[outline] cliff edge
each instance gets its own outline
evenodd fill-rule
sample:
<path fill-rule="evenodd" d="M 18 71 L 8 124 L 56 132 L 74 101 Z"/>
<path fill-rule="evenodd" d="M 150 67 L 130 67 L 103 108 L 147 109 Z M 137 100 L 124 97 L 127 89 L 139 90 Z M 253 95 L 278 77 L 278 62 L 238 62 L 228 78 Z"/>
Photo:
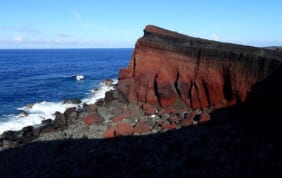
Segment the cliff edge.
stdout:
<path fill-rule="evenodd" d="M 138 40 L 128 68 L 121 69 L 119 75 L 118 89 L 125 97 L 129 103 L 136 103 L 140 104 L 145 103 L 164 108 L 171 107 L 196 109 L 205 108 L 209 108 L 218 109 L 244 102 L 255 83 L 264 80 L 280 67 L 282 58 L 282 53 L 278 51 L 227 43 L 223 43 L 214 41 L 191 37 L 151 25 L 148 25 L 144 30 L 144 36 Z"/>

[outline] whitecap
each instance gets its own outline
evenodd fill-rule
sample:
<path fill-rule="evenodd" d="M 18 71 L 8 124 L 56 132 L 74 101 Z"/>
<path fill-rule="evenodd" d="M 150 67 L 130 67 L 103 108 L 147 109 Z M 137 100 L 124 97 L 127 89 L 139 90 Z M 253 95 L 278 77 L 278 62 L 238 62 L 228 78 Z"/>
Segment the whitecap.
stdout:
<path fill-rule="evenodd" d="M 91 91 L 93 94 L 90 98 L 86 98 L 82 100 L 82 102 L 88 104 L 92 104 L 96 103 L 99 99 L 105 98 L 105 96 L 106 92 L 114 89 L 114 87 L 112 86 L 107 86 L 105 82 L 101 82 L 96 89 L 91 90 Z M 118 80 L 117 79 L 113 79 L 113 85 L 117 84 L 118 82 Z"/>
<path fill-rule="evenodd" d="M 76 80 L 79 80 L 77 81 L 82 80 L 85 78 L 84 75 L 76 75 Z"/>
<path fill-rule="evenodd" d="M 78 80 L 84 80 L 85 79 L 85 75 L 79 74 L 75 75 L 71 75 L 63 76 L 64 78 L 69 79 L 80 81 Z"/>
<path fill-rule="evenodd" d="M 19 111 L 26 113 L 25 117 L 21 117 L 21 115 L 6 115 L 2 116 L 0 123 L 0 134 L 1 134 L 5 131 L 9 130 L 13 130 L 14 131 L 22 129 L 24 127 L 31 125 L 37 125 L 41 124 L 42 121 L 46 119 L 55 119 L 55 117 L 54 113 L 57 111 L 63 113 L 67 108 L 72 107 L 77 107 L 77 105 L 68 103 L 66 104 L 62 102 L 57 102 L 59 103 L 43 101 L 41 102 L 35 103 L 31 106 L 29 105 L 22 107 L 18 108 Z"/>
<path fill-rule="evenodd" d="M 54 115 L 56 111 L 63 113 L 67 108 L 73 107 L 77 107 L 77 108 L 81 107 L 84 103 L 88 104 L 92 104 L 96 103 L 99 99 L 101 99 L 105 97 L 106 92 L 114 89 L 113 86 L 108 86 L 104 84 L 106 83 L 101 82 L 98 86 L 96 91 L 88 96 L 87 98 L 81 99 L 82 103 L 79 104 L 65 103 L 63 101 L 59 102 L 52 102 L 44 101 L 31 104 L 18 108 L 17 109 L 22 112 L 26 113 L 28 114 L 24 117 L 19 117 L 19 115 L 4 115 L 0 116 L 0 134 L 1 134 L 5 131 L 9 130 L 13 130 L 14 131 L 22 129 L 24 127 L 31 125 L 37 125 L 41 124 L 42 121 L 46 119 L 50 119 L 54 120 L 55 119 L 55 115 Z M 115 79 L 113 83 L 113 84 L 117 84 L 118 80 Z"/>

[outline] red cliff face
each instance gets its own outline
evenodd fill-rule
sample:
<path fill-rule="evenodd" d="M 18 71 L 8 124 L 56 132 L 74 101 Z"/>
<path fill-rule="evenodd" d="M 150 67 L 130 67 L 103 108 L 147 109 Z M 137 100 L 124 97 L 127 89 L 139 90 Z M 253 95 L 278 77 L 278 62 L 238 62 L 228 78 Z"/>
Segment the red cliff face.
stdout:
<path fill-rule="evenodd" d="M 197 109 L 200 108 L 220 108 L 233 105 L 239 102 L 244 102 L 248 93 L 256 82 L 264 80 L 279 67 L 282 57 L 280 52 L 264 49 L 218 42 L 187 36 L 150 25 L 145 28 L 143 37 L 138 40 L 128 68 L 120 70 L 119 77 L 118 90 L 127 98 L 128 102 L 135 103 L 146 103 L 163 107 L 173 106 Z"/>

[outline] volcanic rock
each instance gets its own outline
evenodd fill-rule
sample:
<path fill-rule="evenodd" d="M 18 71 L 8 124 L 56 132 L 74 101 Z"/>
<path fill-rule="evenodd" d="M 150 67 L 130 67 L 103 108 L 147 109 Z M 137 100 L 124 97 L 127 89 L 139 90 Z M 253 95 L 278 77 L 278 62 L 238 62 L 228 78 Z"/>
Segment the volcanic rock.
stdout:
<path fill-rule="evenodd" d="M 103 137 L 104 138 L 112 138 L 116 136 L 117 128 L 114 126 L 111 127 L 107 130 L 104 132 Z"/>
<path fill-rule="evenodd" d="M 117 126 L 117 134 L 121 136 L 129 136 L 133 134 L 133 128 L 131 124 L 126 122 L 119 122 Z"/>
<path fill-rule="evenodd" d="M 104 121 L 104 120 L 101 116 L 96 113 L 92 113 L 90 114 L 84 118 L 84 123 L 87 125 L 91 125 L 95 123 L 100 123 Z"/>
<path fill-rule="evenodd" d="M 22 112 L 18 114 L 18 117 L 22 118 L 27 116 L 29 114 L 27 112 L 23 111 Z"/>
<path fill-rule="evenodd" d="M 61 112 L 56 112 L 55 115 L 55 120 L 53 122 L 54 126 L 59 129 L 63 130 L 63 129 L 67 128 L 67 120 L 64 114 L 60 113 Z"/>
<path fill-rule="evenodd" d="M 145 115 L 152 115 L 156 113 L 156 108 L 155 108 L 149 104 L 143 104 L 142 107 L 143 110 Z"/>
<path fill-rule="evenodd" d="M 73 98 L 75 99 L 65 99 L 63 102 L 63 104 L 80 104 L 81 102 L 81 100 L 77 98 Z"/>
<path fill-rule="evenodd" d="M 245 101 L 254 84 L 265 79 L 273 73 L 281 65 L 282 54 L 277 51 L 260 48 L 218 42 L 191 37 L 150 25 L 147 25 L 144 31 L 144 36 L 138 40 L 128 68 L 121 69 L 119 75 L 118 90 L 122 93 L 129 103 L 147 103 L 153 105 L 158 104 L 163 107 L 173 106 L 177 108 L 183 107 L 196 109 L 203 108 L 221 108 Z"/>
<path fill-rule="evenodd" d="M 199 121 L 199 123 L 202 123 L 207 122 L 211 120 L 211 116 L 205 111 L 203 111 L 200 116 Z"/>
<path fill-rule="evenodd" d="M 134 128 L 134 133 L 138 133 L 138 134 L 150 132 L 151 130 L 150 125 L 146 122 L 137 122 L 137 123 Z"/>
<path fill-rule="evenodd" d="M 101 82 L 103 83 L 107 86 L 113 86 L 113 80 L 111 79 L 106 79 Z"/>
<path fill-rule="evenodd" d="M 170 124 L 164 123 L 163 125 L 162 123 L 162 128 L 165 129 L 176 129 L 177 125 L 175 124 Z"/>

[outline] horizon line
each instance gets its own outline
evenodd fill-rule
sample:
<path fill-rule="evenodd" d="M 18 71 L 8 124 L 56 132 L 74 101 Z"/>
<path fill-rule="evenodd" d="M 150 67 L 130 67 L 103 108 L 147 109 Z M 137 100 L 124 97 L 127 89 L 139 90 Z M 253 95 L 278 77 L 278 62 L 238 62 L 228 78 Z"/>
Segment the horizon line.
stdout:
<path fill-rule="evenodd" d="M 94 47 L 92 48 L 0 48 L 0 50 L 55 50 L 66 49 L 64 50 L 69 49 L 134 49 L 134 47 Z"/>

